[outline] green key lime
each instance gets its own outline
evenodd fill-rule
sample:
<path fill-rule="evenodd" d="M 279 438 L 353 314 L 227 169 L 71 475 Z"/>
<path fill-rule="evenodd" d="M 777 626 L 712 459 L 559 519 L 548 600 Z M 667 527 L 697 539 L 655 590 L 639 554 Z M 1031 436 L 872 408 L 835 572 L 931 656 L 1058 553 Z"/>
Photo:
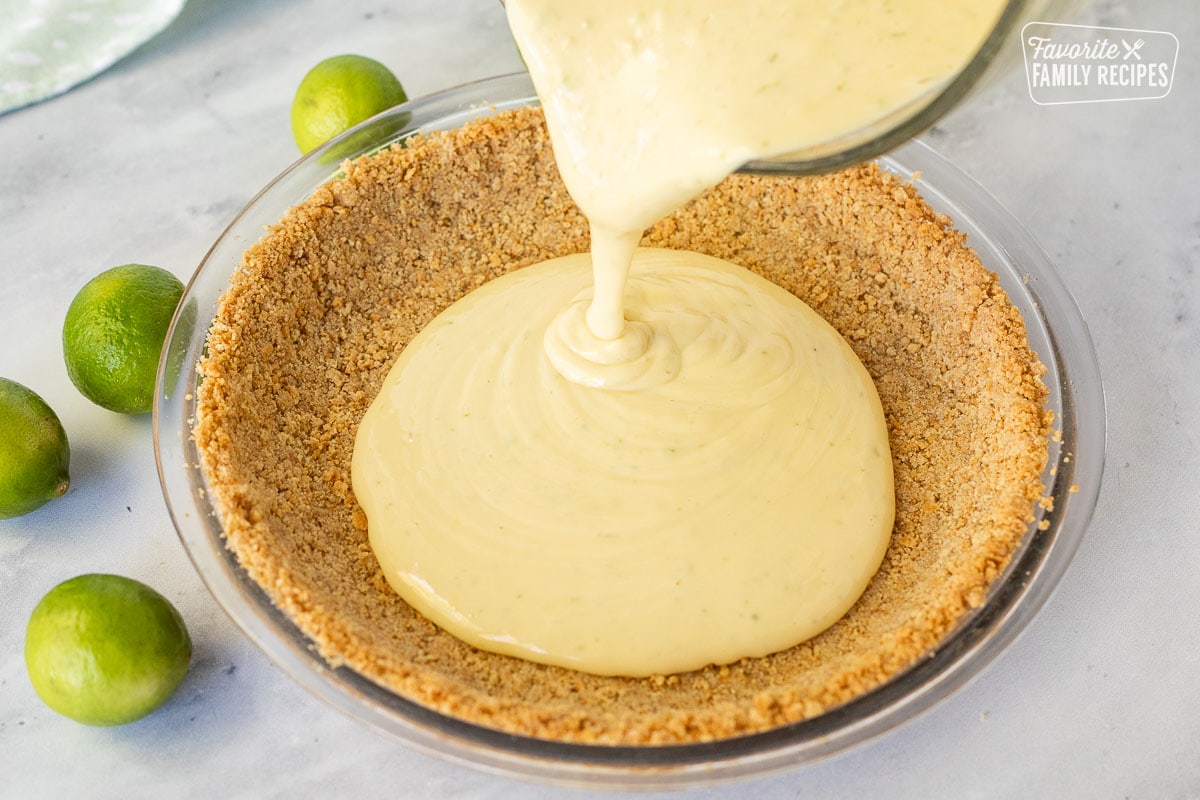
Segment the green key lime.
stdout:
<path fill-rule="evenodd" d="M 191 655 L 191 642 L 182 618 L 167 599 L 143 583 L 116 575 L 85 574 L 61 583 L 44 596 L 33 611 L 26 630 L 25 657 L 28 674 L 36 692 L 51 709 L 81 723 L 99 726 L 121 725 L 143 717 L 166 702 L 185 676 Z"/>
<path fill-rule="evenodd" d="M 157 267 L 138 264 L 128 264 L 107 270 L 94 278 L 81 289 L 69 307 L 63 327 L 63 351 L 68 375 L 82 394 L 103 407 L 116 412 L 135 414 L 151 411 L 158 360 L 170 322 L 183 291 L 183 284 L 169 272 Z"/>
<path fill-rule="evenodd" d="M 0 378 L 0 520 L 23 515 L 64 494 L 69 487 L 69 444 L 64 430 L 54 411 L 32 390 L 11 380 Z"/>
<path fill-rule="evenodd" d="M 304 76 L 296 92 L 291 109 L 291 128 L 300 152 L 306 153 L 360 122 L 407 100 L 406 94 L 400 82 L 390 70 L 378 61 L 358 55 L 341 55 L 326 59 L 315 66 Z"/>

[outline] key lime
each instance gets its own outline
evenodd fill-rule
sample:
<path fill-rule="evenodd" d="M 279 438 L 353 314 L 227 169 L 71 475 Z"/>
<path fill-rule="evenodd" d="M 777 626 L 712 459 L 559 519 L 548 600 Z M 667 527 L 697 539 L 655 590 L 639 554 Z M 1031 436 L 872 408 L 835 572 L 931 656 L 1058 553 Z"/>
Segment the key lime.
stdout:
<path fill-rule="evenodd" d="M 161 268 L 139 264 L 128 264 L 105 271 L 87 283 L 70 304 L 63 327 L 63 351 L 68 375 L 83 395 L 104 408 L 121 413 L 145 413 L 151 409 L 159 355 L 171 320 L 183 290 L 183 284 L 169 272 Z"/>
<path fill-rule="evenodd" d="M 405 90 L 392 72 L 380 62 L 358 55 L 341 55 L 326 59 L 315 66 L 304 76 L 296 92 L 291 109 L 291 128 L 300 152 L 306 153 L 360 122 L 407 100 Z"/>
<path fill-rule="evenodd" d="M 69 486 L 69 446 L 65 432 L 56 414 L 35 392 L 16 382 L 0 377 L 0 520 L 23 515 L 64 494 Z"/>
<path fill-rule="evenodd" d="M 25 656 L 27 670 L 35 691 L 52 710 L 87 725 L 106 726 L 124 724 L 140 718 L 161 706 L 173 693 L 187 673 L 191 652 L 190 639 L 181 616 L 166 598 L 141 582 L 115 575 L 85 574 L 63 582 L 46 594 L 34 609 L 26 629 Z"/>

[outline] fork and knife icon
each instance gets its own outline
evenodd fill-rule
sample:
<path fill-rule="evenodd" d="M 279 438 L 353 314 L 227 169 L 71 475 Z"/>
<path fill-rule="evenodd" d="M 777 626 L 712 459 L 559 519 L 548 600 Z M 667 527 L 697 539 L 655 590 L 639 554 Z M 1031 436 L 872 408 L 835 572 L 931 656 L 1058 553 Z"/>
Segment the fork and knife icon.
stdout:
<path fill-rule="evenodd" d="M 1128 61 L 1131 56 L 1141 61 L 1142 57 L 1139 51 L 1145 43 L 1143 39 L 1139 38 L 1132 44 L 1121 38 L 1121 45 L 1125 48 L 1125 52 L 1123 56 L 1123 60 Z"/>

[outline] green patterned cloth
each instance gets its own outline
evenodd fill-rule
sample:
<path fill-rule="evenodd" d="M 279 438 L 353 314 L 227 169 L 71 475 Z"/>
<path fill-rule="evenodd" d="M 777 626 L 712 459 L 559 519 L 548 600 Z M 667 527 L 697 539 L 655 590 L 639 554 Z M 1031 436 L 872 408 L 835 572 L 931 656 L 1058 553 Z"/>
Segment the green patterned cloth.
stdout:
<path fill-rule="evenodd" d="M 101 72 L 161 31 L 175 18 L 184 4 L 184 0 L 0 0 L 0 113 L 59 94 Z"/>

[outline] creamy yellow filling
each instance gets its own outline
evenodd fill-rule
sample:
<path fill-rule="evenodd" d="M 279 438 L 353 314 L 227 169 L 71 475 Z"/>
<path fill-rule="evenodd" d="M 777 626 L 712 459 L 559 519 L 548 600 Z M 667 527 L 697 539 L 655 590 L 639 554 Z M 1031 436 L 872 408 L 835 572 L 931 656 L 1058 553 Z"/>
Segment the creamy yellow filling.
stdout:
<path fill-rule="evenodd" d="M 893 523 L 892 471 L 883 416 L 871 379 L 844 340 L 808 306 L 774 284 L 727 262 L 688 252 L 639 249 L 624 296 L 628 317 L 670 358 L 672 377 L 658 375 L 658 363 L 603 378 L 612 388 L 588 386 L 562 377 L 543 347 L 559 311 L 591 295 L 589 256 L 576 255 L 521 269 L 480 288 L 440 315 L 404 350 L 359 429 L 353 461 L 353 486 L 368 518 L 371 544 L 390 583 L 409 603 L 446 630 L 482 648 L 601 674 L 641 675 L 681 671 L 779 650 L 822 631 L 852 606 L 880 563 Z"/>
<path fill-rule="evenodd" d="M 452 306 L 406 347 L 360 427 L 353 463 L 354 490 L 369 520 L 370 542 L 389 582 L 410 604 L 450 632 L 482 648 L 596 673 L 634 675 L 675 672 L 780 650 L 811 637 L 835 622 L 857 599 L 881 562 L 893 521 L 893 486 L 886 428 L 873 383 L 847 344 L 798 298 L 736 266 L 697 254 L 636 249 L 643 230 L 746 162 L 822 144 L 932 95 L 975 53 L 1005 4 L 1000 0 L 845 0 L 841 2 L 685 0 L 507 0 L 509 21 L 538 89 L 562 178 L 591 224 L 592 253 L 535 265 L 494 281 Z"/>

